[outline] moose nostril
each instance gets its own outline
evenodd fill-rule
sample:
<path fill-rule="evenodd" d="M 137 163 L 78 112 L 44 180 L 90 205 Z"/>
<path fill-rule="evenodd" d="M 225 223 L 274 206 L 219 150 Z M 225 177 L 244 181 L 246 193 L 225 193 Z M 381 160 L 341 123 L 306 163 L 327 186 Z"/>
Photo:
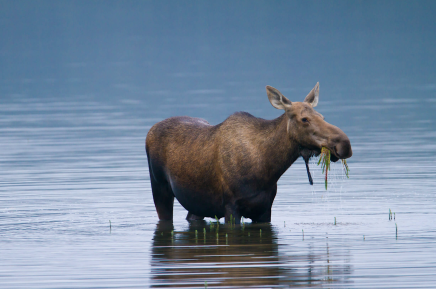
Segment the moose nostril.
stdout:
<path fill-rule="evenodd" d="M 352 156 L 352 151 L 350 142 L 348 138 L 344 139 L 335 147 L 335 149 L 337 154 L 342 158 L 348 158 Z"/>

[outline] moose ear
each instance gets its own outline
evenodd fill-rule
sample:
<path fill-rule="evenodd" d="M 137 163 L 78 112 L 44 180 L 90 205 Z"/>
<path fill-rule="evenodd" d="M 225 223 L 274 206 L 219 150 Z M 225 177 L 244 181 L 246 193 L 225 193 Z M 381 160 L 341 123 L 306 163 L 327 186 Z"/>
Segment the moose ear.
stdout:
<path fill-rule="evenodd" d="M 284 96 L 278 90 L 273 87 L 267 85 L 266 87 L 267 95 L 272 106 L 276 108 L 277 109 L 281 109 L 286 110 L 284 109 L 288 106 L 289 108 L 292 104 L 293 103 Z"/>
<path fill-rule="evenodd" d="M 309 103 L 312 107 L 316 107 L 318 103 L 319 99 L 319 82 L 317 82 L 317 83 L 315 86 L 305 98 L 304 101 L 305 102 Z"/>

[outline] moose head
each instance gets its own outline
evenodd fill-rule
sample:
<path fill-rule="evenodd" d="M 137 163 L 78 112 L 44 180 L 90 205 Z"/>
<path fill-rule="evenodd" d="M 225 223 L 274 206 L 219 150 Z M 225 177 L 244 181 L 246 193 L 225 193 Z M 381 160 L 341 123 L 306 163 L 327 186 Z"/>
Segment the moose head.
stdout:
<path fill-rule="evenodd" d="M 305 98 L 303 102 L 292 102 L 288 99 L 278 90 L 270 86 L 266 86 L 267 95 L 274 108 L 284 110 L 287 118 L 287 129 L 288 137 L 292 139 L 299 144 L 301 154 L 305 160 L 309 158 L 313 155 L 319 155 L 322 147 L 328 148 L 331 152 L 331 160 L 335 162 L 341 159 L 345 159 L 352 156 L 352 151 L 350 141 L 346 134 L 339 128 L 326 122 L 323 116 L 314 109 L 317 105 L 319 101 L 319 82 L 315 86 Z"/>

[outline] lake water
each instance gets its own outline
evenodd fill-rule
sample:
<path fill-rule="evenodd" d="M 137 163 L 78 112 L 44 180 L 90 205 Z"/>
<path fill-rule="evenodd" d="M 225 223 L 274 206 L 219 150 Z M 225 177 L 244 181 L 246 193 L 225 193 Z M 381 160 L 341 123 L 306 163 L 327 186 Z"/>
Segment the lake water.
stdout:
<path fill-rule="evenodd" d="M 0 288 L 121 288 L 168 287 L 201 288 L 208 287 L 239 288 L 243 287 L 412 288 L 432 288 L 436 282 L 436 198 L 434 193 L 436 185 L 436 76 L 434 50 L 436 39 L 433 2 L 394 4 L 390 2 L 351 3 L 345 2 L 326 3 L 268 2 L 197 2 L 186 5 L 155 2 L 67 2 L 33 1 L 17 3 L 3 1 L 1 5 L 0 90 Z M 203 117 L 215 125 L 235 111 L 246 111 L 256 116 L 271 119 L 281 114 L 268 103 L 264 85 L 274 85 L 292 101 L 300 101 L 320 80 L 320 102 L 317 108 L 329 122 L 338 126 L 350 137 L 354 156 L 348 160 L 350 178 L 345 180 L 339 163 L 333 166 L 333 177 L 328 191 L 324 190 L 323 176 L 313 161 L 311 167 L 315 185 L 309 185 L 303 160 L 299 159 L 280 179 L 270 224 L 253 224 L 247 219 L 244 226 L 211 225 L 211 219 L 191 224 L 185 221 L 186 211 L 176 202 L 173 223 L 158 222 L 152 197 L 143 142 L 150 127 L 162 119 L 176 115 Z M 389 219 L 390 209 L 395 219 Z"/>

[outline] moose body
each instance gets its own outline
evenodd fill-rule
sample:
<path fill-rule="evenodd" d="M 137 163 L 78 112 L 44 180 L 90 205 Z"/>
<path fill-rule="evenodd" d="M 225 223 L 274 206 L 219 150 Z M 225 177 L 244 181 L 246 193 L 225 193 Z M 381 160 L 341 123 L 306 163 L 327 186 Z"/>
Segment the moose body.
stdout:
<path fill-rule="evenodd" d="M 318 103 L 319 85 L 317 84 L 303 102 L 291 102 L 274 88 L 267 86 L 267 93 L 273 107 L 286 110 L 284 114 L 273 120 L 265 120 L 244 112 L 235 113 L 218 125 L 213 126 L 203 119 L 187 117 L 171 117 L 156 124 L 150 129 L 146 139 L 146 150 L 154 202 L 160 220 L 172 220 L 174 196 L 188 212 L 187 220 L 200 220 L 206 217 L 224 217 L 227 223 L 232 217 L 238 225 L 242 217 L 250 218 L 254 222 L 271 222 L 271 209 L 277 190 L 277 182 L 283 173 L 301 156 L 307 161 L 310 156 L 319 154 L 322 146 L 331 149 L 333 161 L 350 157 L 352 153 L 349 139 L 340 129 L 325 122 L 323 117 L 312 108 Z"/>

